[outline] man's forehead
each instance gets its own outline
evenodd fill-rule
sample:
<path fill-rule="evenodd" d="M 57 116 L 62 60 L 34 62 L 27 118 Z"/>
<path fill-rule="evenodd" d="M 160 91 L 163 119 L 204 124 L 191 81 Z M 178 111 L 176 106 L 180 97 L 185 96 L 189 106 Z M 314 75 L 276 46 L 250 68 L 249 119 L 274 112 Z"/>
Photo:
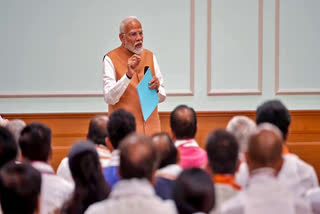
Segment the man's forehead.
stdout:
<path fill-rule="evenodd" d="M 142 29 L 142 28 L 141 24 L 138 20 L 134 19 L 130 21 L 129 21 L 126 26 L 126 30 L 127 32 L 136 31 L 141 31 Z"/>

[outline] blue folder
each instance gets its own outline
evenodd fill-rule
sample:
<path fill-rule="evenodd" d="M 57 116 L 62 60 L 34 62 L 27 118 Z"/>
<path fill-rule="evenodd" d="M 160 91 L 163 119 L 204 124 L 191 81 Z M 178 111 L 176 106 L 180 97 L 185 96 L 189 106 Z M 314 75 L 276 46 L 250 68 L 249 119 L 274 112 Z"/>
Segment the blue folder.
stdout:
<path fill-rule="evenodd" d="M 140 82 L 137 87 L 137 91 L 138 93 L 142 111 L 143 115 L 144 121 L 146 121 L 157 106 L 159 102 L 158 96 L 156 90 L 157 89 L 149 89 L 149 81 L 151 81 L 152 77 L 150 69 L 148 69 L 143 78 Z"/>

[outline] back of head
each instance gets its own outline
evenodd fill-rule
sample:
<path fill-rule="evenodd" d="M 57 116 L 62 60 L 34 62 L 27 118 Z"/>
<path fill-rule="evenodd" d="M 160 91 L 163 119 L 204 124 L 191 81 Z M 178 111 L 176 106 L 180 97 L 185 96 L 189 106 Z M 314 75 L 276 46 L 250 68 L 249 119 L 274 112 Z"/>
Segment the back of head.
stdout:
<path fill-rule="evenodd" d="M 153 143 L 158 154 L 159 162 L 159 167 L 157 168 L 162 168 L 168 165 L 177 163 L 178 155 L 177 149 L 174 144 L 172 140 L 168 134 L 166 133 L 159 133 L 152 136 L 152 143 Z"/>
<path fill-rule="evenodd" d="M 11 133 L 13 135 L 16 142 L 17 143 L 18 143 L 20 135 L 22 130 L 26 125 L 26 123 L 22 120 L 17 119 L 13 120 L 10 120 L 6 125 L 6 127 Z"/>
<path fill-rule="evenodd" d="M 110 189 L 105 180 L 102 174 L 99 158 L 96 149 L 90 141 L 80 141 L 72 146 L 68 155 L 68 160 L 69 166 L 73 179 L 75 183 L 75 188 L 73 198 L 66 204 L 64 208 L 67 213 L 82 213 L 92 204 L 99 201 L 103 200 L 109 196 Z"/>
<path fill-rule="evenodd" d="M 21 150 L 22 156 L 30 161 L 42 161 L 47 162 L 51 153 L 51 132 L 50 128 L 43 124 L 39 123 L 30 123 L 22 130 L 21 135 L 19 141 L 20 148 Z"/>
<path fill-rule="evenodd" d="M 0 168 L 8 162 L 13 161 L 15 160 L 18 152 L 18 148 L 13 136 L 11 134 L 6 128 L 0 127 Z"/>
<path fill-rule="evenodd" d="M 1 206 L 4 214 L 20 213 L 29 214 L 34 214 L 38 207 L 38 203 L 41 187 L 41 174 L 35 169 L 29 165 L 24 164 L 8 163 L 0 172 L 0 194 L 1 192 L 0 200 Z"/>
<path fill-rule="evenodd" d="M 190 214 L 198 212 L 208 213 L 214 208 L 215 204 L 215 195 L 214 186 L 212 181 L 209 175 L 203 170 L 199 168 L 190 168 L 185 170 L 179 175 L 174 184 L 173 189 L 173 198 L 176 204 L 179 214 Z"/>
<path fill-rule="evenodd" d="M 286 140 L 287 138 L 288 130 L 291 120 L 290 114 L 288 110 L 281 101 L 277 100 L 271 100 L 265 102 L 258 107 L 256 111 L 256 121 L 257 125 L 258 125 L 262 123 L 270 123 L 274 125 L 279 128 L 282 133 L 283 139 Z"/>
<path fill-rule="evenodd" d="M 87 139 L 93 142 L 94 144 L 99 145 L 106 145 L 105 140 L 108 135 L 107 129 L 108 117 L 106 116 L 100 115 L 98 116 L 94 116 L 96 117 L 92 118 L 89 124 L 89 127 L 87 135 Z"/>
<path fill-rule="evenodd" d="M 268 123 L 265 123 L 258 126 L 256 134 L 255 134 L 250 138 L 247 156 L 247 161 L 250 172 L 251 171 L 258 168 L 267 167 L 273 168 L 276 170 L 280 169 L 281 166 L 278 164 L 282 164 L 282 147 L 283 141 L 281 133 L 278 128 L 273 125 Z"/>
<path fill-rule="evenodd" d="M 239 148 L 238 144 L 234 136 L 230 133 L 224 130 L 218 130 L 211 133 L 208 137 L 206 144 L 206 149 L 209 161 L 210 167 L 213 173 L 218 174 L 234 174 L 237 168 Z"/>
<path fill-rule="evenodd" d="M 120 146 L 120 164 L 119 169 L 120 175 L 123 179 L 127 179 L 136 178 L 141 179 L 145 178 L 151 181 L 153 173 L 157 166 L 157 154 L 150 137 L 134 134 L 129 136 L 124 139 Z"/>
<path fill-rule="evenodd" d="M 136 125 L 134 116 L 129 112 L 128 112 L 123 109 L 119 109 L 115 111 L 110 115 L 109 120 L 107 127 L 108 135 L 109 133 L 109 138 L 114 149 L 117 149 L 122 139 L 123 139 L 128 135 L 136 131 Z"/>
<path fill-rule="evenodd" d="M 240 152 L 246 152 L 248 147 L 249 140 L 253 133 L 255 133 L 256 129 L 256 125 L 254 121 L 249 118 L 245 116 L 234 116 L 228 123 L 226 129 L 229 132 L 235 137 L 239 145 Z"/>
<path fill-rule="evenodd" d="M 178 139 L 183 139 L 194 138 L 196 134 L 197 128 L 197 121 L 196 114 L 193 108 L 189 107 L 185 105 L 179 105 L 171 112 L 170 117 L 170 126 L 173 133 L 177 140 Z"/>

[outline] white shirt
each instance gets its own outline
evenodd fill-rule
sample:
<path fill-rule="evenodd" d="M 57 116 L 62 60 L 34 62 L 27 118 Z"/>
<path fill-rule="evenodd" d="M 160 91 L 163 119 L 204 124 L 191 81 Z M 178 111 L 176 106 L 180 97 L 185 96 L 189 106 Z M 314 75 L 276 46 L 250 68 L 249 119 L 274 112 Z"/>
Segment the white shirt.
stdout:
<path fill-rule="evenodd" d="M 312 210 L 314 214 L 320 214 L 320 188 L 318 187 L 313 189 L 312 189 L 307 192 L 306 194 L 306 198 L 309 203 L 310 203 Z"/>
<path fill-rule="evenodd" d="M 93 204 L 86 210 L 85 214 L 101 214 L 105 213 L 128 214 L 140 214 L 144 213 L 161 214 L 176 214 L 177 212 L 173 201 L 168 200 L 164 201 L 154 194 L 155 192 L 150 182 L 145 179 L 131 179 L 127 180 L 120 180 L 114 187 L 108 199 Z"/>
<path fill-rule="evenodd" d="M 108 56 L 105 56 L 104 60 L 103 61 L 103 87 L 104 99 L 107 104 L 115 105 L 118 102 L 128 86 L 131 80 L 124 74 L 117 82 L 116 77 L 116 75 L 114 66 L 111 60 Z M 163 102 L 166 98 L 166 94 L 164 86 L 164 81 L 157 61 L 155 56 L 153 54 L 153 59 L 155 75 L 158 79 L 160 84 L 158 91 L 159 90 L 158 94 L 159 102 Z"/>
<path fill-rule="evenodd" d="M 177 178 L 182 171 L 183 169 L 177 164 L 171 164 L 169 165 L 168 165 L 164 167 L 157 170 L 156 169 L 155 176 L 156 177 L 165 177 L 166 179 L 166 176 L 171 177 L 167 179 L 173 178 Z"/>
<path fill-rule="evenodd" d="M 71 198 L 74 188 L 71 184 L 62 178 L 54 174 L 54 170 L 51 166 L 44 162 L 35 161 L 31 163 L 34 168 L 41 172 L 42 181 L 41 185 L 40 206 L 40 214 L 50 214 L 55 212 L 53 211 L 60 209 L 65 202 Z"/>
<path fill-rule="evenodd" d="M 214 209 L 209 213 L 212 214 L 219 213 L 219 210 L 224 203 L 235 196 L 240 192 L 229 185 L 220 183 L 216 183 L 214 184 L 216 199 L 216 204 Z"/>
<path fill-rule="evenodd" d="M 74 183 L 69 166 L 68 159 L 68 157 L 65 157 L 60 163 L 57 170 L 57 175 L 63 178 L 69 182 L 73 184 Z M 100 146 L 96 146 L 97 151 L 102 168 L 108 166 L 111 157 L 111 153 L 110 152 L 105 146 L 99 145 Z"/>
<path fill-rule="evenodd" d="M 283 155 L 284 159 L 283 165 L 278 175 L 278 180 L 282 185 L 287 187 L 290 191 L 297 195 L 297 196 L 304 197 L 307 191 L 313 188 L 318 187 L 318 180 L 315 172 L 312 166 L 311 166 L 292 153 Z M 248 172 L 248 168 L 246 163 L 241 163 L 239 170 L 236 175 L 236 182 L 240 185 L 245 188 L 248 182 L 249 173 Z"/>
<path fill-rule="evenodd" d="M 291 214 L 311 214 L 312 212 L 310 206 L 300 198 L 296 196 L 292 193 L 287 190 L 275 177 L 273 169 L 267 168 L 262 168 L 254 171 L 250 177 L 247 189 L 244 190 L 228 201 L 221 207 L 221 214 L 268 214 L 272 213 Z"/>

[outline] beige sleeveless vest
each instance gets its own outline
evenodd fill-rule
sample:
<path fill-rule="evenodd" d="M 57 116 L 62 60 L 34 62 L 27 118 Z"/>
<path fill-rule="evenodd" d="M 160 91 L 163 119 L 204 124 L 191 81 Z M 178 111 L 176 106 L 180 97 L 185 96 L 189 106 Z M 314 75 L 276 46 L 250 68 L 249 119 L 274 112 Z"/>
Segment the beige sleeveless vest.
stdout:
<path fill-rule="evenodd" d="M 153 60 L 153 54 L 151 51 L 144 49 L 140 56 L 141 56 L 141 61 L 137 68 L 135 73 L 132 78 L 129 85 L 120 99 L 119 102 L 114 105 L 109 105 L 109 115 L 114 111 L 118 109 L 122 108 L 131 113 L 135 116 L 137 131 L 137 133 L 144 134 L 149 136 L 157 132 L 161 132 L 160 126 L 160 122 L 157 108 L 155 109 L 146 122 L 144 122 L 138 94 L 136 88 L 139 83 L 142 79 L 144 75 L 144 67 L 149 66 L 152 76 L 155 76 Z M 116 77 L 117 82 L 122 76 L 126 74 L 127 70 L 127 66 L 128 60 L 133 54 L 133 53 L 124 48 L 120 47 L 108 52 L 107 56 L 111 59 L 115 69 Z"/>

